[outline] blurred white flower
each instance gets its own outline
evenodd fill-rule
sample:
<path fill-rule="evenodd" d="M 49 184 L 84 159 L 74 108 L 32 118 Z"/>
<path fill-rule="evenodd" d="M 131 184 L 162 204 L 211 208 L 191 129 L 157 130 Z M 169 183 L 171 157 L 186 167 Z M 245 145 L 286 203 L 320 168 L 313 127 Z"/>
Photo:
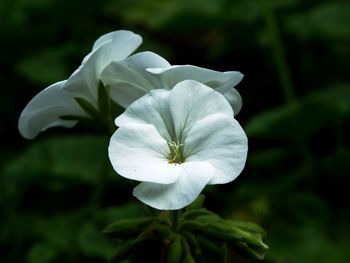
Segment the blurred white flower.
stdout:
<path fill-rule="evenodd" d="M 104 69 L 101 75 L 102 82 L 110 86 L 112 99 L 125 108 L 133 102 L 144 95 L 151 90 L 156 89 L 172 89 L 178 83 L 184 80 L 195 80 L 208 86 L 223 94 L 230 103 L 233 109 L 235 115 L 240 111 L 242 104 L 241 96 L 234 87 L 242 80 L 243 76 L 239 71 L 233 71 L 221 72 L 189 65 L 181 65 L 171 66 L 165 59 L 154 53 L 150 52 L 140 52 L 121 61 L 114 61 Z"/>
<path fill-rule="evenodd" d="M 245 164 L 248 149 L 246 136 L 242 128 L 233 116 L 233 110 L 223 95 L 196 81 L 187 80 L 177 84 L 172 90 L 156 89 L 131 104 L 123 114 L 116 118 L 115 123 L 119 128 L 111 138 L 109 148 L 109 157 L 113 167 L 117 173 L 124 177 L 142 182 L 134 190 L 133 195 L 146 204 L 157 209 L 164 210 L 180 209 L 188 205 L 197 197 L 207 184 L 224 184 L 232 181 L 240 174 Z"/>
<path fill-rule="evenodd" d="M 140 36 L 129 31 L 120 30 L 109 33 L 100 37 L 94 44 L 92 50 L 83 60 L 79 68 L 66 80 L 58 82 L 48 87 L 35 96 L 28 104 L 20 115 L 18 127 L 23 137 L 30 139 L 34 138 L 41 132 L 51 127 L 58 126 L 71 127 L 75 125 L 78 121 L 65 120 L 61 119 L 62 116 L 69 115 L 85 117 L 87 114 L 75 101 L 74 97 L 79 97 L 85 99 L 96 107 L 98 89 L 101 73 L 104 68 L 113 61 L 123 60 L 127 57 L 141 44 L 142 40 Z"/>

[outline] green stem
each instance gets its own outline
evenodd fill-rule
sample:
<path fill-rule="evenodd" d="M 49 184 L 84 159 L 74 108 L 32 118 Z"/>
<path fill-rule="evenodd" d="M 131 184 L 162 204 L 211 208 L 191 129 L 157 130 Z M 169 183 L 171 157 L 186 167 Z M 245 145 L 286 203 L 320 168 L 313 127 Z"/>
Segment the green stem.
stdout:
<path fill-rule="evenodd" d="M 170 211 L 171 220 L 172 226 L 173 231 L 176 232 L 178 231 L 179 225 L 179 216 L 180 210 L 173 210 L 175 211 Z"/>
<path fill-rule="evenodd" d="M 261 2 L 260 5 L 262 9 L 267 29 L 269 36 L 271 48 L 279 76 L 281 84 L 285 99 L 288 103 L 292 102 L 295 98 L 294 88 L 292 83 L 291 76 L 286 59 L 285 53 L 280 35 L 276 18 L 271 6 L 267 3 Z"/>
<path fill-rule="evenodd" d="M 111 137 L 116 130 L 116 128 L 113 121 L 111 117 L 110 117 L 106 118 L 106 119 L 102 121 L 102 125 L 104 128 L 104 129 L 109 137 Z"/>
<path fill-rule="evenodd" d="M 109 159 L 107 157 L 103 163 L 102 161 L 102 166 L 98 175 L 96 175 L 96 181 L 94 190 L 92 193 L 90 204 L 93 210 L 99 207 L 100 203 L 102 200 L 105 188 L 108 181 L 108 173 L 110 165 L 109 163 Z"/>

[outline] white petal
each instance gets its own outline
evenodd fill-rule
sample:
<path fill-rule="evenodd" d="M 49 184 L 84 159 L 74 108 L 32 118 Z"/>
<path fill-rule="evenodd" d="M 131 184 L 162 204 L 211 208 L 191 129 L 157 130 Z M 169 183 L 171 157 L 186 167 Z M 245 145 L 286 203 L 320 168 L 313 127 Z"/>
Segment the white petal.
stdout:
<path fill-rule="evenodd" d="M 226 99 L 227 99 L 231 106 L 234 112 L 234 115 L 237 115 L 240 111 L 242 107 L 242 99 L 239 93 L 235 88 L 232 88 L 223 94 Z"/>
<path fill-rule="evenodd" d="M 216 90 L 221 93 L 225 93 L 227 91 L 231 88 L 235 86 L 242 80 L 243 76 L 240 72 L 236 71 L 221 72 L 198 67 L 190 65 L 182 65 L 178 66 L 172 66 L 164 68 L 159 67 L 157 68 L 150 68 L 146 70 L 151 73 L 159 76 L 161 83 L 165 86 L 162 88 L 170 89 L 180 82 L 188 79 L 195 80 L 204 84 Z"/>
<path fill-rule="evenodd" d="M 97 49 L 100 46 L 106 42 L 113 41 L 113 39 L 128 39 L 131 43 L 130 39 L 133 39 L 132 42 L 133 43 L 135 43 L 134 46 L 132 44 L 128 47 L 124 47 L 125 49 L 124 54 L 130 52 L 127 56 L 131 54 L 135 49 L 135 45 L 138 47 L 141 44 L 142 40 L 141 36 L 134 33 L 130 31 L 124 30 L 119 30 L 117 31 L 111 32 L 104 35 L 103 35 L 96 40 L 92 49 L 93 50 Z"/>
<path fill-rule="evenodd" d="M 227 183 L 235 179 L 240 174 L 244 167 L 246 160 L 248 147 L 247 138 L 243 129 L 235 119 L 226 115 L 220 114 L 216 114 L 207 117 L 197 122 L 188 133 L 184 143 L 184 155 L 189 162 L 196 161 L 204 161 L 210 163 L 215 169 L 215 177 L 211 179 L 210 184 L 220 184 Z"/>
<path fill-rule="evenodd" d="M 163 184 L 167 184 L 175 182 L 181 174 L 182 171 L 178 165 L 168 163 L 168 157 L 170 151 L 166 141 L 162 138 L 154 126 L 145 124 L 146 125 L 129 125 L 121 127 L 115 132 L 111 138 L 109 148 L 108 148 L 110 160 L 115 171 L 122 176 L 127 178 L 140 181 L 153 182 Z"/>
<path fill-rule="evenodd" d="M 112 42 L 112 50 L 109 50 L 114 54 L 110 54 L 114 59 L 112 60 L 121 60 L 126 58 L 138 48 L 142 42 L 142 38 L 141 36 L 130 31 L 122 30 L 111 32 L 104 35 L 97 39 L 93 46 L 93 51 L 99 48 L 103 45 L 109 42 Z"/>
<path fill-rule="evenodd" d="M 231 107 L 223 95 L 204 85 L 196 81 L 190 80 L 186 80 L 176 85 L 171 91 L 169 98 L 170 110 L 173 118 L 176 140 L 181 142 L 183 138 L 185 138 L 187 131 L 191 128 L 194 123 L 203 118 L 213 114 L 221 113 L 233 117 L 233 112 Z"/>
<path fill-rule="evenodd" d="M 71 127 L 75 125 L 77 121 L 69 121 L 58 118 L 65 115 L 83 116 L 87 116 L 80 108 L 69 93 L 68 93 L 61 89 L 65 85 L 66 81 L 61 81 L 49 86 L 34 97 L 23 110 L 20 116 L 18 126 L 19 130 L 23 137 L 30 139 L 34 138 L 41 132 L 51 127 L 58 126 Z"/>
<path fill-rule="evenodd" d="M 149 52 L 141 52 L 121 61 L 114 61 L 104 69 L 101 75 L 101 78 L 104 84 L 110 86 L 111 94 L 112 99 L 125 108 L 133 102 L 144 95 L 150 90 L 157 88 L 161 85 L 156 80 L 155 76 L 146 71 L 146 68 L 151 67 L 166 67 L 170 65 L 167 61 L 155 53 Z"/>
<path fill-rule="evenodd" d="M 151 124 L 157 129 L 160 134 L 166 141 L 171 142 L 174 135 L 174 131 L 173 120 L 170 112 L 169 105 L 169 97 L 170 91 L 166 90 L 162 90 L 153 90 L 143 97 L 130 105 L 125 112 L 116 118 L 115 123 L 117 126 L 122 127 L 127 125 L 142 124 Z"/>
<path fill-rule="evenodd" d="M 143 182 L 136 187 L 133 192 L 134 196 L 144 203 L 154 208 L 162 210 L 171 210 L 180 209 L 188 205 L 195 200 L 208 182 L 214 175 L 212 166 L 208 163 L 204 162 L 186 162 L 176 166 L 182 169 L 181 175 L 177 181 L 171 184 L 163 185 L 165 184 L 160 184 Z"/>
<path fill-rule="evenodd" d="M 113 37 L 114 36 L 116 32 L 121 32 L 119 31 L 112 31 L 114 32 L 110 32 L 99 37 L 94 43 L 92 50 L 93 51 L 100 47 L 102 45 L 106 43 L 107 42 L 108 42 L 112 41 Z"/>
<path fill-rule="evenodd" d="M 101 37 L 95 44 L 92 52 L 87 55 L 83 60 L 82 64 L 71 76 L 67 81 L 65 89 L 78 96 L 83 97 L 96 105 L 97 95 L 97 90 L 101 72 L 113 61 L 117 61 L 122 60 L 129 56 L 141 43 L 143 38 L 129 31 L 116 31 Z"/>

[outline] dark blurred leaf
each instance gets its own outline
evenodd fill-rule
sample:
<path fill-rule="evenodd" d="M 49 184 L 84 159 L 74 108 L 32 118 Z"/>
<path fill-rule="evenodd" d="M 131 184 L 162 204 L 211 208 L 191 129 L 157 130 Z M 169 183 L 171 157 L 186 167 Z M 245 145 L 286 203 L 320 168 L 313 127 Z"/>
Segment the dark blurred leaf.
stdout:
<path fill-rule="evenodd" d="M 55 259 L 58 253 L 57 252 L 53 247 L 48 244 L 44 243 L 40 243 L 33 246 L 32 247 L 29 252 L 28 257 L 28 263 L 47 263 L 54 262 Z"/>
<path fill-rule="evenodd" d="M 100 175 L 102 171 L 109 171 L 109 163 L 107 157 L 107 140 L 101 137 L 95 136 L 69 136 L 65 137 L 55 137 L 33 143 L 27 150 L 23 152 L 14 160 L 8 163 L 3 172 L 3 180 L 18 181 L 36 180 L 35 178 L 43 174 L 47 176 L 53 175 L 65 178 L 77 178 L 83 182 L 90 183 L 95 183 Z"/>
<path fill-rule="evenodd" d="M 305 139 L 324 126 L 328 125 L 328 122 L 332 115 L 328 109 L 316 104 L 316 105 L 294 103 L 286 106 L 258 114 L 246 125 L 246 130 L 248 137 L 258 138 L 290 139 L 294 140 L 298 138 Z"/>
<path fill-rule="evenodd" d="M 294 140 L 306 139 L 322 128 L 334 126 L 335 120 L 340 117 L 339 113 L 348 113 L 350 108 L 348 103 L 350 96 L 350 87 L 345 85 L 329 88 L 329 89 L 311 94 L 297 102 L 291 103 L 285 106 L 264 112 L 257 115 L 251 120 L 247 124 L 245 129 L 248 135 L 248 137 L 257 138 L 289 139 Z"/>
<path fill-rule="evenodd" d="M 118 220 L 122 220 L 128 218 L 138 218 L 144 216 L 145 216 L 145 212 L 144 208 L 142 204 L 138 202 L 128 202 L 126 203 L 117 207 L 111 207 L 105 208 L 99 211 L 99 212 L 96 216 L 96 218 L 101 226 L 101 230 L 107 225 L 112 223 L 113 222 Z"/>
<path fill-rule="evenodd" d="M 288 21 L 288 25 L 290 30 L 294 33 L 302 37 L 307 37 L 318 36 L 324 38 L 331 38 L 339 40 L 350 40 L 350 33 L 349 29 L 350 19 L 350 3 L 343 1 L 334 1 L 332 2 L 323 2 L 313 7 L 310 11 L 303 13 L 299 13 L 291 17 Z"/>
<path fill-rule="evenodd" d="M 271 257 L 277 262 L 318 262 L 322 263 L 335 262 L 339 263 L 346 262 L 350 255 L 349 251 L 346 247 L 348 246 L 348 241 L 347 236 L 349 232 L 338 233 L 333 237 L 328 234 L 328 231 L 331 225 L 320 225 L 314 223 L 318 221 L 315 217 L 310 223 L 292 227 L 287 225 L 276 225 L 274 231 L 270 233 L 272 238 L 268 241 L 271 246 Z"/>
<path fill-rule="evenodd" d="M 78 244 L 83 253 L 90 256 L 94 256 L 100 258 L 104 258 L 107 260 L 112 254 L 115 249 L 115 244 L 112 244 L 110 240 L 106 240 L 101 234 L 101 230 L 97 228 L 93 223 L 87 223 L 82 225 L 78 233 Z"/>
<path fill-rule="evenodd" d="M 142 218 L 118 220 L 113 223 L 112 223 L 105 228 L 103 229 L 102 233 L 110 237 L 124 239 L 135 238 L 145 229 L 153 222 L 153 218 L 149 217 L 140 217 Z"/>
<path fill-rule="evenodd" d="M 49 49 L 43 50 L 35 54 L 31 54 L 30 56 L 19 61 L 16 67 L 19 73 L 27 78 L 32 82 L 41 85 L 47 85 L 67 78 L 69 74 L 66 62 L 68 56 L 72 51 L 73 46 L 69 45 L 64 46 L 54 47 Z"/>

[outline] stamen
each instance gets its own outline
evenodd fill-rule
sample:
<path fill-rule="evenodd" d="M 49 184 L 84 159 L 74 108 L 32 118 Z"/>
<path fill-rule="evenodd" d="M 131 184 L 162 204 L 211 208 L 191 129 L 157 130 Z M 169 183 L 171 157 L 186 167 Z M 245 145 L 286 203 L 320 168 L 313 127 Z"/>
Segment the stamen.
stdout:
<path fill-rule="evenodd" d="M 168 143 L 170 151 L 169 157 L 169 163 L 175 163 L 179 164 L 183 163 L 183 144 L 182 144 L 179 142 L 171 142 L 169 143 Z"/>

